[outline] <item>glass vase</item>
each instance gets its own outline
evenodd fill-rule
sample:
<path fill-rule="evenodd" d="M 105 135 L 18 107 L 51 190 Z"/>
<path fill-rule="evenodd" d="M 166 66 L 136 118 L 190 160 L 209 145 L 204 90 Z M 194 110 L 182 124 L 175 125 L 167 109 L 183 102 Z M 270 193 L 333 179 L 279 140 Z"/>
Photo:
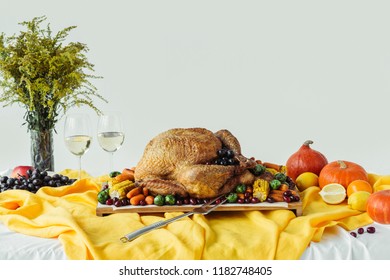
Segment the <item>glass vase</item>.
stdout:
<path fill-rule="evenodd" d="M 54 171 L 54 164 L 53 141 L 53 130 L 30 130 L 31 140 L 31 159 L 32 165 L 35 169 L 39 169 L 41 171 Z"/>

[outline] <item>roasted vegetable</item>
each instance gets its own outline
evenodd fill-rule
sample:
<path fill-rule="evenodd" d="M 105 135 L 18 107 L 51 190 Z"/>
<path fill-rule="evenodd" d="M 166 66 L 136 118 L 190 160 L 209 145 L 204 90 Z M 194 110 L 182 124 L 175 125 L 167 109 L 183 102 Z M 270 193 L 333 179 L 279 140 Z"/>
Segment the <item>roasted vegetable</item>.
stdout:
<path fill-rule="evenodd" d="M 238 197 L 237 193 L 232 193 L 234 192 L 230 193 L 229 193 L 227 197 L 227 202 L 229 203 L 233 203 L 237 202 L 238 198 Z"/>
<path fill-rule="evenodd" d="M 110 196 L 109 195 L 108 189 L 104 189 L 99 192 L 97 196 L 98 202 L 102 204 L 106 204 L 107 198 L 108 200 Z"/>
<path fill-rule="evenodd" d="M 246 186 L 244 184 L 241 184 L 237 185 L 235 189 L 236 193 L 245 193 L 246 189 Z"/>
<path fill-rule="evenodd" d="M 119 199 L 125 198 L 127 193 L 132 189 L 135 187 L 134 182 L 133 182 L 129 180 L 126 180 L 119 183 L 112 185 L 109 189 L 109 194 L 111 198 L 115 198 L 115 197 Z"/>
<path fill-rule="evenodd" d="M 132 169 L 124 168 L 122 172 L 115 177 L 113 179 L 113 183 L 119 183 L 127 180 L 134 181 L 134 170 Z"/>
<path fill-rule="evenodd" d="M 121 172 L 117 171 L 113 171 L 109 173 L 109 177 L 112 178 L 113 178 L 121 174 Z"/>
<path fill-rule="evenodd" d="M 281 182 L 279 180 L 275 179 L 274 179 L 272 180 L 271 180 L 269 184 L 270 184 L 270 188 L 274 190 L 280 189 L 278 188 L 281 186 Z"/>
<path fill-rule="evenodd" d="M 266 171 L 266 167 L 265 166 L 261 164 L 257 164 L 254 168 L 250 170 L 255 176 L 258 176 L 262 174 Z"/>
<path fill-rule="evenodd" d="M 279 172 L 275 174 L 274 177 L 274 178 L 278 180 L 282 183 L 284 183 L 286 181 L 287 177 L 284 173 L 280 172 Z"/>
<path fill-rule="evenodd" d="M 160 206 L 164 205 L 165 201 L 165 200 L 164 196 L 160 195 L 158 195 L 154 197 L 154 203 L 155 205 Z"/>
<path fill-rule="evenodd" d="M 174 195 L 166 195 L 165 197 L 165 201 L 164 201 L 166 205 L 174 205 L 176 203 L 176 199 Z"/>
<path fill-rule="evenodd" d="M 263 179 L 258 179 L 254 182 L 253 187 L 253 197 L 254 197 L 258 198 L 260 202 L 262 202 L 266 200 L 270 190 L 269 182 Z"/>
<path fill-rule="evenodd" d="M 275 202 L 284 202 L 284 197 L 283 195 L 284 191 L 276 190 L 271 190 L 268 196 L 270 198 Z"/>

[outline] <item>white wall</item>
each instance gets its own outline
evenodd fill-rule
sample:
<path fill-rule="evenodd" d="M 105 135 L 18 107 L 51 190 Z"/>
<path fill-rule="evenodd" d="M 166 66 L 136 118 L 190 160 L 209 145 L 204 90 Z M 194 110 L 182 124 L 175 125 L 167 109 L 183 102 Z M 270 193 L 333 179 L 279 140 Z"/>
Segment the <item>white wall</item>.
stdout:
<path fill-rule="evenodd" d="M 313 148 L 323 152 L 330 161 L 341 159 L 358 162 L 370 172 L 390 173 L 389 101 L 390 83 L 390 1 L 309 1 L 136 1 L 122 0 L 98 1 L 0 0 L 0 31 L 9 36 L 21 30 L 16 23 L 46 14 L 53 30 L 57 31 L 71 25 L 78 25 L 69 38 L 87 44 L 89 48 L 88 59 L 95 64 L 96 75 L 102 75 L 105 79 L 93 81 L 100 93 L 109 100 L 109 104 L 95 103 L 104 111 L 117 109 L 125 115 L 126 140 L 123 147 L 115 155 L 115 169 L 134 166 L 140 157 L 147 142 L 158 133 L 169 128 L 202 126 L 214 131 L 223 128 L 229 129 L 239 138 L 245 155 L 281 164 L 308 139 L 315 141 Z M 30 163 L 29 136 L 22 125 L 24 110 L 16 106 L 0 108 L 0 171 L 18 165 Z M 93 175 L 99 175 L 107 171 L 108 165 L 107 155 L 98 145 L 95 137 L 92 147 L 83 159 L 83 167 Z M 57 125 L 58 133 L 55 137 L 55 166 L 58 171 L 67 168 L 77 168 L 77 159 L 66 150 L 63 141 L 63 118 Z M 82 108 L 88 112 L 96 123 L 98 119 L 91 109 Z"/>

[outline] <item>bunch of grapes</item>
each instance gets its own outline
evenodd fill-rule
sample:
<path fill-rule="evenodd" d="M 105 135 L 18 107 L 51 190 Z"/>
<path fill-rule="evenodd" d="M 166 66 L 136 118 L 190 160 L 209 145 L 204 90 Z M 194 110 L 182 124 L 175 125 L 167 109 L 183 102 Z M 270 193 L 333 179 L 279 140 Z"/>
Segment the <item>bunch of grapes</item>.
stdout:
<path fill-rule="evenodd" d="M 215 160 L 214 164 L 227 166 L 228 165 L 235 165 L 238 163 L 234 157 L 235 157 L 234 151 L 224 148 L 222 149 L 217 151 L 218 158 Z"/>
<path fill-rule="evenodd" d="M 51 175 L 53 176 L 48 175 L 47 171 L 41 171 L 37 169 L 33 170 L 27 170 L 27 176 L 20 176 L 17 178 L 9 178 L 8 176 L 4 176 L 0 177 L 0 192 L 4 192 L 4 191 L 13 189 L 16 190 L 25 190 L 29 191 L 33 193 L 37 192 L 41 187 L 47 186 L 52 187 L 56 187 L 73 184 L 76 180 L 63 175 L 57 174 Z"/>

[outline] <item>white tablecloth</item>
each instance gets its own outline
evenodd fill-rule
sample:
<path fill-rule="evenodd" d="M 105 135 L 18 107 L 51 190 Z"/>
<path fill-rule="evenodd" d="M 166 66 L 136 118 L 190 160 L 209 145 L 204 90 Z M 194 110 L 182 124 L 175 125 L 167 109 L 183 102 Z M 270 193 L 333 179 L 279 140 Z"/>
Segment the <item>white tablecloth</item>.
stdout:
<path fill-rule="evenodd" d="M 300 258 L 304 260 L 390 260 L 390 225 L 381 225 L 376 223 L 372 225 L 376 228 L 376 233 L 372 234 L 366 233 L 360 235 L 356 238 L 352 237 L 347 231 L 338 226 L 333 227 L 326 229 L 321 242 L 312 242 Z M 0 260 L 66 260 L 67 258 L 58 239 L 48 239 L 25 235 L 11 231 L 0 222 Z"/>
<path fill-rule="evenodd" d="M 369 226 L 374 226 L 377 231 L 373 234 L 366 233 L 366 227 L 364 227 L 365 233 L 356 238 L 351 236 L 349 232 L 338 226 L 331 227 L 326 229 L 322 238 L 321 242 L 312 242 L 300 258 L 304 260 L 353 260 L 362 260 L 375 259 L 390 260 L 390 225 L 383 225 L 375 223 Z M 12 232 L 0 222 L 0 260 L 27 260 L 31 259 L 40 260 L 66 260 L 66 256 L 58 239 L 48 239 L 25 235 L 18 233 Z M 10 170 L 0 172 L 0 176 L 9 174 Z"/>

